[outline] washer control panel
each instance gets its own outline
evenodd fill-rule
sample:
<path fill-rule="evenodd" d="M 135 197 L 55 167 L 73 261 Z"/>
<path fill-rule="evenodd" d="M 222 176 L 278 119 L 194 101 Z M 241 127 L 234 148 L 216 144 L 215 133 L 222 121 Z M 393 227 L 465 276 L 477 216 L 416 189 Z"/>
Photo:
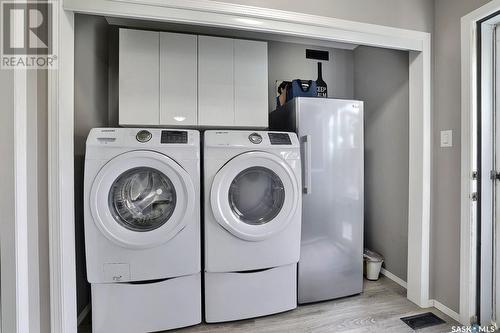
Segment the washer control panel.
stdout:
<path fill-rule="evenodd" d="M 163 130 L 161 133 L 161 144 L 187 144 L 188 142 L 188 135 L 187 131 L 181 131 Z"/>
<path fill-rule="evenodd" d="M 271 145 L 291 145 L 292 143 L 290 137 L 287 133 L 268 133 L 269 138 L 271 143 Z"/>
<path fill-rule="evenodd" d="M 151 132 L 150 132 L 146 130 L 140 130 L 136 135 L 136 140 L 142 143 L 149 142 L 147 141 L 151 140 L 152 136 Z"/>
<path fill-rule="evenodd" d="M 256 144 L 260 144 L 262 141 L 262 136 L 260 134 L 253 132 L 255 133 L 251 133 L 248 138 L 251 143 Z"/>

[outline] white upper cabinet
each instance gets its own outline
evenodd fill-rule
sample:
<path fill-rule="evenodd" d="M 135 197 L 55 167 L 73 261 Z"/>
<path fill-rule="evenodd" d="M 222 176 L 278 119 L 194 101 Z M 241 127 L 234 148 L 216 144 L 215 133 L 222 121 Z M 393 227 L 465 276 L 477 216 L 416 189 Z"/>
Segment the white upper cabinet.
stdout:
<path fill-rule="evenodd" d="M 243 40 L 234 40 L 234 94 L 235 126 L 241 126 L 263 128 L 268 127 L 268 66 L 267 43 L 263 42 Z"/>
<path fill-rule="evenodd" d="M 204 126 L 234 126 L 234 66 L 234 40 L 226 38 L 198 36 L 198 62 L 199 66 L 198 79 L 198 99 L 199 125 Z"/>
<path fill-rule="evenodd" d="M 160 125 L 164 125 L 187 126 L 191 127 L 197 125 L 197 61 L 197 35 L 191 35 L 161 32 L 160 38 Z"/>
<path fill-rule="evenodd" d="M 199 36 L 199 48 L 198 52 L 199 70 L 198 84 L 199 94 L 198 106 L 199 118 L 199 125 L 215 127 L 245 127 L 266 128 L 268 124 L 268 77 L 267 42 L 262 42 L 215 37 Z"/>
<path fill-rule="evenodd" d="M 146 31 L 127 29 L 120 29 L 119 34 L 119 123 L 122 125 L 158 125 L 159 119 L 159 32 Z"/>
<path fill-rule="evenodd" d="M 227 38 L 125 29 L 120 29 L 119 59 L 119 123 L 126 126 L 141 125 L 188 127 L 213 127 L 228 128 L 235 127 L 266 128 L 268 124 L 268 92 L 267 43 Z"/>

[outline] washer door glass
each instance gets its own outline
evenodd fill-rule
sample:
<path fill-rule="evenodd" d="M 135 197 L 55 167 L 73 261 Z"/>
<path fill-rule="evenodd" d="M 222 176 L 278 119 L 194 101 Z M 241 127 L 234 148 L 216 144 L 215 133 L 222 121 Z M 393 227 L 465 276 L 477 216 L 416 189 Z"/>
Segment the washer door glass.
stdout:
<path fill-rule="evenodd" d="M 257 166 L 248 168 L 242 171 L 235 177 L 230 186 L 228 193 L 229 203 L 232 210 L 242 222 L 252 225 L 260 225 L 265 224 L 272 220 L 278 215 L 282 208 L 285 200 L 285 191 L 283 183 L 277 174 L 268 168 Z"/>
<path fill-rule="evenodd" d="M 110 189 L 108 200 L 111 212 L 115 220 L 127 229 L 135 231 L 151 231 L 160 227 L 166 223 L 173 214 L 176 204 L 176 192 L 174 186 L 169 178 L 158 170 L 147 167 L 137 167 L 129 170 L 123 173 L 115 180 Z"/>

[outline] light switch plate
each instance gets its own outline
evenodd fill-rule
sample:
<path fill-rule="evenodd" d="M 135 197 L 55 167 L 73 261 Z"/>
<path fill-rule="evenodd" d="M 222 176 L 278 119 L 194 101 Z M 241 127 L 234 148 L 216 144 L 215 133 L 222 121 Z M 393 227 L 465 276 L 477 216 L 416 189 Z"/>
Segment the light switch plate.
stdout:
<path fill-rule="evenodd" d="M 440 146 L 445 148 L 454 146 L 453 145 L 452 134 L 452 130 L 442 130 L 440 133 Z"/>

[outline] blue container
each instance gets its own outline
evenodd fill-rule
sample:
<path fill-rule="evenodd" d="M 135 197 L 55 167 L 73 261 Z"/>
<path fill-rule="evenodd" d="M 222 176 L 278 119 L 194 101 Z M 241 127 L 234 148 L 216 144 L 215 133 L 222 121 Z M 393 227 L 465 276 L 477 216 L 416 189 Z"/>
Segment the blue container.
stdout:
<path fill-rule="evenodd" d="M 289 84 L 287 86 L 286 102 L 287 102 L 296 97 L 317 97 L 317 88 L 316 81 L 312 80 L 305 80 L 295 79 Z M 277 96 L 277 107 L 280 107 L 279 98 Z"/>
<path fill-rule="evenodd" d="M 303 80 L 297 79 L 292 81 L 292 85 L 291 90 L 288 91 L 287 97 L 287 101 L 288 101 L 296 97 L 317 97 L 317 90 L 316 81 L 310 80 Z"/>

